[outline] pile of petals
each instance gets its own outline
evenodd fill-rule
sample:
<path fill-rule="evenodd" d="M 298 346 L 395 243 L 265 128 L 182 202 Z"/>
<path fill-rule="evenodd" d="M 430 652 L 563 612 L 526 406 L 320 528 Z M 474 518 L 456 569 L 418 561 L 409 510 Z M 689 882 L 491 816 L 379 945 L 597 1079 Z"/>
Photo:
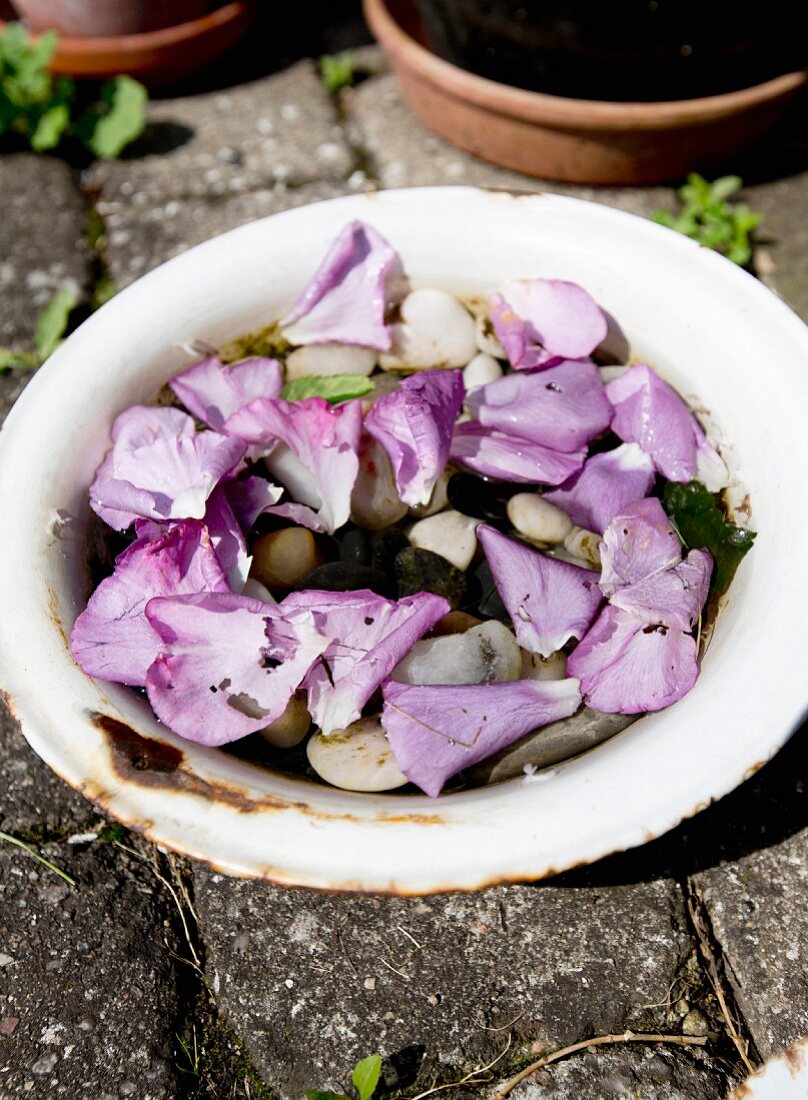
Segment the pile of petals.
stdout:
<path fill-rule="evenodd" d="M 131 540 L 76 621 L 70 641 L 75 659 L 87 675 L 143 689 L 158 719 L 183 738 L 216 747 L 268 728 L 302 697 L 318 733 L 327 738 L 375 709 L 401 774 L 431 796 L 438 795 L 449 778 L 543 725 L 572 716 L 583 702 L 600 711 L 637 713 L 666 707 L 690 690 L 697 676 L 697 630 L 713 563 L 707 551 L 684 549 L 655 495 L 660 479 L 683 481 L 698 477 L 713 492 L 726 484 L 726 468 L 682 398 L 647 365 L 633 365 L 605 384 L 591 356 L 608 335 L 606 316 L 583 287 L 554 279 L 510 281 L 490 297 L 490 322 L 506 358 L 501 376 L 466 392 L 462 371 L 439 363 L 404 374 L 373 401 L 284 398 L 284 359 L 255 356 L 227 366 L 214 355 L 192 365 L 169 383 L 180 407 L 133 406 L 119 414 L 112 427 L 112 443 L 90 487 L 90 505 L 102 521 Z M 363 443 L 372 436 L 390 467 L 400 514 L 428 506 L 449 463 L 480 476 L 538 490 L 580 527 L 601 537 L 602 572 L 541 550 L 491 524 L 478 524 L 476 538 L 522 651 L 540 658 L 567 652 L 567 678 L 551 681 L 527 678 L 491 683 L 412 684 L 390 678 L 405 656 L 451 609 L 445 597 L 425 591 L 392 599 L 370 590 L 326 591 L 316 587 L 282 592 L 280 601 L 250 580 L 252 530 L 259 516 L 314 532 L 318 538 L 337 537 L 351 517 Z M 376 229 L 359 221 L 347 224 L 279 326 L 293 348 L 343 347 L 394 351 L 394 322 L 408 289 L 401 258 Z M 610 431 L 618 440 L 611 449 L 591 448 Z"/>

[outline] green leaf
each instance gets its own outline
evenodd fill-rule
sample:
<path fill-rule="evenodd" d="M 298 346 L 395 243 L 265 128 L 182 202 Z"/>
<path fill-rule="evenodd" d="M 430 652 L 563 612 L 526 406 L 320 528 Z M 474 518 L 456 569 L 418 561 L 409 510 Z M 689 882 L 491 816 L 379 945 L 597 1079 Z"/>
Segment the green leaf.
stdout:
<path fill-rule="evenodd" d="M 694 173 L 689 175 L 686 183 L 676 193 L 682 208 L 678 215 L 662 210 L 655 211 L 652 216 L 654 220 L 695 240 L 703 246 L 717 251 L 741 266 L 748 264 L 752 257 L 751 233 L 761 221 L 761 215 L 751 211 L 745 203 L 738 203 L 733 206 L 726 201 L 743 186 L 739 176 L 724 176 L 711 183 Z"/>
<path fill-rule="evenodd" d="M 145 108 L 148 95 L 143 85 L 128 76 L 121 75 L 106 83 L 101 90 L 99 103 L 80 120 L 77 127 L 78 135 L 87 147 L 100 159 L 113 159 L 120 155 L 123 149 L 141 134 L 145 126 Z"/>
<path fill-rule="evenodd" d="M 358 1094 L 358 1100 L 371 1100 L 380 1079 L 382 1063 L 381 1057 L 377 1054 L 372 1054 L 358 1063 L 353 1071 L 352 1082 Z"/>
<path fill-rule="evenodd" d="M 30 136 L 30 145 L 35 152 L 42 152 L 53 148 L 57 146 L 70 121 L 70 113 L 67 104 L 61 103 L 48 108 L 39 118 Z"/>
<path fill-rule="evenodd" d="M 351 1100 L 347 1096 L 329 1091 L 313 1090 L 305 1090 L 305 1095 L 308 1100 Z"/>
<path fill-rule="evenodd" d="M 689 549 L 708 549 L 715 562 L 710 589 L 720 594 L 726 589 L 745 554 L 751 549 L 756 533 L 739 527 L 727 519 L 717 499 L 699 481 L 693 480 L 685 484 L 667 483 L 662 500 L 663 506 Z"/>
<path fill-rule="evenodd" d="M 69 316 L 77 303 L 75 296 L 70 290 L 60 290 L 40 313 L 36 322 L 35 335 L 35 345 L 40 356 L 43 361 L 49 357 L 56 349 L 67 327 Z"/>
<path fill-rule="evenodd" d="M 347 50 L 337 55 L 325 55 L 319 58 L 319 64 L 321 76 L 324 87 L 329 93 L 334 94 L 344 87 L 350 86 L 354 83 L 356 74 L 355 69 L 355 57 L 353 51 Z"/>
<path fill-rule="evenodd" d="M 288 382 L 283 388 L 281 396 L 285 399 L 291 401 L 315 397 L 322 397 L 334 405 L 366 394 L 374 390 L 374 384 L 364 376 L 346 373 L 327 376 L 308 376 Z"/>

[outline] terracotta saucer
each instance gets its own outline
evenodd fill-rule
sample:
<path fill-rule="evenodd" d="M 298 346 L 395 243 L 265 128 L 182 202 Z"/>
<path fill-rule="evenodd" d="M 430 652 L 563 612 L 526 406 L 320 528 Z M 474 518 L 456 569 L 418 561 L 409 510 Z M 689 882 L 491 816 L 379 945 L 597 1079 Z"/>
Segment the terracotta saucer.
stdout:
<path fill-rule="evenodd" d="M 704 98 L 650 103 L 581 100 L 523 90 L 479 77 L 440 58 L 426 47 L 413 0 L 362 0 L 367 22 L 387 55 L 410 108 L 425 125 L 454 144 L 490 162 L 533 176 L 570 182 L 604 184 L 649 184 L 679 178 L 689 171 L 717 166 L 766 131 L 808 80 L 808 71 L 792 72 L 752 87 Z"/>
<path fill-rule="evenodd" d="M 152 86 L 174 82 L 204 68 L 226 52 L 243 36 L 255 17 L 257 5 L 256 0 L 235 0 L 201 17 L 182 24 L 145 33 L 110 37 L 60 37 L 50 69 L 53 73 L 90 78 L 106 78 L 124 72 Z M 0 20 L 0 33 L 6 25 Z"/>

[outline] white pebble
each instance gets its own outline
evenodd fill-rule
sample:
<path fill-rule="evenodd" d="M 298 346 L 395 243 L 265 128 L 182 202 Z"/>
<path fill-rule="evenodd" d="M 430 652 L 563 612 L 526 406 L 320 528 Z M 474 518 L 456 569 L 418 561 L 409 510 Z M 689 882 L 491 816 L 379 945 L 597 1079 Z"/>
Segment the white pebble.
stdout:
<path fill-rule="evenodd" d="M 290 353 L 286 360 L 286 376 L 289 381 L 309 376 L 329 376 L 347 373 L 365 376 L 369 376 L 375 367 L 377 356 L 376 350 L 353 345 L 333 343 L 300 346 Z"/>
<path fill-rule="evenodd" d="M 506 353 L 493 328 L 492 322 L 487 314 L 480 314 L 476 321 L 476 344 L 479 351 L 498 359 L 507 359 Z"/>
<path fill-rule="evenodd" d="M 429 499 L 426 504 L 411 506 L 409 510 L 411 515 L 421 518 L 432 516 L 446 508 L 448 504 L 447 486 L 452 473 L 448 470 L 444 470 L 436 481 Z"/>
<path fill-rule="evenodd" d="M 413 684 L 465 684 L 509 681 L 520 678 L 522 663 L 521 651 L 512 633 L 505 625 L 492 619 L 463 633 L 417 641 L 408 654 L 393 671 L 391 678 L 398 682 Z"/>
<path fill-rule="evenodd" d="M 327 736 L 318 732 L 307 743 L 307 757 L 314 771 L 328 783 L 341 789 L 364 792 L 380 792 L 404 786 L 409 780 L 400 772 L 378 716 L 360 719 L 342 730 L 336 730 Z"/>
<path fill-rule="evenodd" d="M 401 321 L 391 325 L 393 344 L 392 352 L 381 354 L 379 361 L 384 370 L 395 370 L 464 367 L 474 356 L 477 350 L 474 319 L 458 299 L 446 292 L 432 288 L 423 288 L 410 293 L 401 303 Z"/>
<path fill-rule="evenodd" d="M 522 651 L 522 678 L 542 681 L 561 680 L 567 678 L 567 659 L 565 653 L 558 651 L 545 658 L 537 654 Z"/>
<path fill-rule="evenodd" d="M 511 497 L 507 506 L 507 516 L 515 529 L 528 538 L 539 543 L 554 544 L 563 542 L 573 529 L 572 521 L 566 512 L 546 500 L 538 493 L 519 493 Z"/>
<path fill-rule="evenodd" d="M 544 552 L 549 556 L 568 562 L 580 568 L 590 569 L 592 564 L 568 551 L 562 544 L 550 547 Z"/>
<path fill-rule="evenodd" d="M 375 403 L 380 398 L 396 391 L 401 385 L 402 378 L 398 375 L 385 372 L 381 372 L 374 375 L 371 379 L 374 385 L 373 390 L 361 397 L 363 412 L 365 415 Z"/>
<path fill-rule="evenodd" d="M 600 568 L 601 562 L 599 545 L 601 541 L 600 535 L 582 528 L 575 526 L 565 538 L 563 544 L 567 551 L 585 562 L 591 567 Z"/>
<path fill-rule="evenodd" d="M 293 695 L 282 715 L 268 726 L 258 731 L 269 743 L 276 747 L 283 748 L 289 748 L 297 745 L 306 737 L 311 725 L 311 717 L 307 708 L 305 697 Z"/>
<path fill-rule="evenodd" d="M 605 384 L 614 380 L 622 376 L 629 368 L 627 365 L 611 365 L 609 366 L 603 366 L 598 368 L 601 380 Z"/>
<path fill-rule="evenodd" d="M 408 512 L 408 506 L 399 497 L 392 467 L 387 454 L 375 438 L 366 433 L 361 438 L 359 457 L 359 470 L 351 495 L 351 519 L 358 526 L 368 530 L 377 531 L 397 522 Z"/>
<path fill-rule="evenodd" d="M 463 371 L 463 380 L 467 392 L 475 388 L 497 380 L 503 373 L 500 363 L 492 356 L 481 351 L 466 366 Z"/>
<path fill-rule="evenodd" d="M 249 576 L 244 585 L 241 593 L 243 596 L 252 598 L 268 604 L 277 604 L 276 600 L 269 590 L 261 582 Z"/>
<path fill-rule="evenodd" d="M 413 546 L 439 554 L 460 570 L 466 570 L 473 559 L 477 545 L 476 529 L 480 521 L 462 514 L 452 509 L 448 509 L 439 513 L 420 520 L 411 526 L 407 533 Z"/>

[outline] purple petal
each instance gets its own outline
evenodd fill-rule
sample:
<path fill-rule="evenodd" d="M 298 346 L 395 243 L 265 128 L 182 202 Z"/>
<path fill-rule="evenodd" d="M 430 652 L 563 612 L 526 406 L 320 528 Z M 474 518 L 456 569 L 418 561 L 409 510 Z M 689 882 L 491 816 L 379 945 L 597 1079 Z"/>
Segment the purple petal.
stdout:
<path fill-rule="evenodd" d="M 526 680 L 478 685 L 414 686 L 389 681 L 384 687 L 383 724 L 400 770 L 429 796 L 436 797 L 450 777 L 511 744 L 527 733 L 549 723 L 572 715 L 581 703 L 578 681 L 571 679 L 556 681 Z"/>
<path fill-rule="evenodd" d="M 626 587 L 618 589 L 611 597 L 610 604 L 629 612 L 645 624 L 659 623 L 685 631 L 690 631 L 695 627 L 707 597 L 713 564 L 711 554 L 702 550 L 694 550 L 680 563 Z"/>
<path fill-rule="evenodd" d="M 172 390 L 193 415 L 213 429 L 219 430 L 230 415 L 254 399 L 261 397 L 273 398 L 279 396 L 283 383 L 283 367 L 274 359 L 255 357 L 225 367 L 217 357 L 211 357 L 195 364 L 169 382 Z"/>
<path fill-rule="evenodd" d="M 336 342 L 364 346 L 390 351 L 392 340 L 385 323 L 385 312 L 400 298 L 403 287 L 403 271 L 398 254 L 373 226 L 354 220 L 345 227 L 334 242 L 311 281 L 292 309 L 279 323 L 285 337 L 294 345 Z"/>
<path fill-rule="evenodd" d="M 644 622 L 620 608 L 607 606 L 587 635 L 568 658 L 568 673 L 579 678 L 585 702 L 594 709 L 607 713 L 633 714 L 662 709 L 679 700 L 693 687 L 698 675 L 695 638 L 674 627 Z"/>
<path fill-rule="evenodd" d="M 564 452 L 577 451 L 609 426 L 612 416 L 612 408 L 597 369 L 593 364 L 579 361 L 564 361 L 545 370 L 526 373 L 512 373 L 475 390 L 468 400 L 470 411 L 484 426 Z"/>
<path fill-rule="evenodd" d="M 658 498 L 650 497 L 635 503 L 614 517 L 607 526 L 601 544 L 602 573 L 600 587 L 608 598 L 621 587 L 634 584 L 679 563 L 681 559 L 681 544 Z"/>
<path fill-rule="evenodd" d="M 288 596 L 280 606 L 285 615 L 310 610 L 319 632 L 333 639 L 320 661 L 312 667 L 306 681 L 309 694 L 309 709 L 315 722 L 325 734 L 344 728 L 360 717 L 362 708 L 380 684 L 408 652 L 417 640 L 451 609 L 449 603 L 441 597 L 428 593 L 421 593 L 396 601 L 387 600 L 367 590 L 347 593 L 305 591 Z"/>
<path fill-rule="evenodd" d="M 311 478 L 311 485 L 316 495 L 299 502 L 318 509 L 318 519 L 329 533 L 343 525 L 349 517 L 351 492 L 359 469 L 358 452 L 362 421 L 362 401 L 354 400 L 335 406 L 320 398 L 312 398 L 291 403 L 280 399 L 257 399 L 231 416 L 225 424 L 225 430 L 251 444 L 271 447 L 279 441 L 286 445 Z M 267 461 L 270 472 L 294 492 L 294 488 L 285 481 L 282 469 L 274 463 L 274 455 L 270 452 Z"/>
<path fill-rule="evenodd" d="M 76 620 L 71 636 L 71 652 L 79 665 L 89 676 L 136 686 L 145 686 L 147 670 L 158 654 L 161 642 L 144 615 L 145 606 L 152 597 L 203 592 L 228 592 L 229 587 L 215 554 L 206 528 L 199 521 L 183 521 L 162 529 L 151 523 L 144 524 L 137 540 L 118 557 L 113 574 L 101 582 L 91 596 L 87 607 Z"/>
<path fill-rule="evenodd" d="M 577 525 L 591 531 L 602 533 L 612 518 L 629 505 L 645 497 L 653 487 L 655 476 L 653 460 L 636 444 L 630 443 L 589 458 L 581 471 L 559 487 L 544 494 L 545 498 L 565 511 Z"/>
<path fill-rule="evenodd" d="M 580 470 L 586 457 L 586 449 L 568 453 L 560 452 L 531 441 L 520 439 L 487 429 L 475 420 L 456 424 L 450 456 L 480 475 L 521 483 L 558 485 Z"/>
<path fill-rule="evenodd" d="M 511 618 L 517 639 L 523 648 L 546 657 L 557 651 L 571 638 L 583 638 L 596 615 L 602 601 L 597 573 L 545 555 L 505 536 L 492 527 L 481 525 L 477 530 L 477 536 L 484 549 L 496 587 Z"/>
<path fill-rule="evenodd" d="M 615 409 L 612 430 L 624 441 L 638 443 L 653 460 L 656 468 L 663 476 L 672 481 L 685 482 L 697 476 L 700 465 L 713 484 L 721 480 L 726 485 L 726 466 L 706 439 L 693 414 L 679 395 L 646 364 L 637 364 L 606 385 L 607 394 Z"/>
<path fill-rule="evenodd" d="M 374 403 L 365 420 L 365 429 L 379 441 L 391 461 L 400 498 L 411 506 L 428 503 L 433 488 L 448 460 L 454 426 L 463 403 L 464 389 L 461 370 L 425 370 L 403 380 L 397 390 L 382 397 Z"/>
<path fill-rule="evenodd" d="M 329 644 L 315 629 L 310 616 L 298 616 L 293 624 L 285 619 L 275 606 L 231 593 L 149 600 L 145 614 L 161 640 L 161 654 L 148 670 L 146 688 L 154 712 L 173 731 L 190 740 L 211 746 L 223 745 L 262 728 L 280 716 L 311 665 Z"/>
<path fill-rule="evenodd" d="M 606 318 L 592 297 L 579 285 L 565 281 L 535 279 L 507 283 L 491 300 L 491 317 L 493 325 L 513 367 L 518 370 L 551 364 L 555 359 L 581 359 L 587 357 L 605 338 L 607 331 Z"/>
<path fill-rule="evenodd" d="M 283 491 L 265 479 L 256 476 L 242 480 L 227 481 L 219 484 L 208 500 L 204 520 L 209 531 L 215 552 L 234 592 L 240 592 L 247 578 L 251 560 L 248 553 L 245 534 L 262 512 L 271 511 Z"/>

